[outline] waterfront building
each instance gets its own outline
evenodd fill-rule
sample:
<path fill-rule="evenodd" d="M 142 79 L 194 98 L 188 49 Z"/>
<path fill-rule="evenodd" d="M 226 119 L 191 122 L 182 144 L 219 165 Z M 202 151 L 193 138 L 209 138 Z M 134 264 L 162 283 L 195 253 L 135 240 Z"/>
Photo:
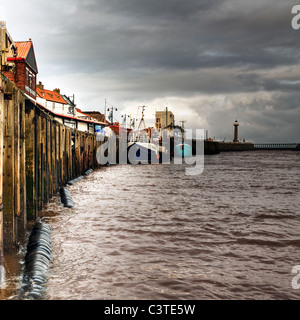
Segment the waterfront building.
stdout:
<path fill-rule="evenodd" d="M 105 115 L 103 114 L 98 111 L 84 111 L 84 114 L 98 120 L 98 121 L 102 122 L 106 122 Z"/>
<path fill-rule="evenodd" d="M 60 94 L 60 90 L 58 89 L 54 89 L 53 91 L 44 89 L 44 85 L 40 82 L 39 83 L 36 87 L 37 96 L 36 100 L 39 104 L 48 109 L 56 113 L 63 115 L 70 115 L 74 116 L 74 112 L 68 107 L 68 103 L 66 102 Z"/>
<path fill-rule="evenodd" d="M 169 126 L 173 126 L 175 125 L 175 121 L 174 114 L 166 109 L 165 111 L 156 111 L 155 116 L 155 126 L 157 129 L 161 129 L 165 128 Z"/>
<path fill-rule="evenodd" d="M 75 108 L 76 106 L 75 102 L 74 93 L 72 96 L 62 95 L 61 95 L 66 102 L 67 102 L 68 106 L 68 113 L 71 115 L 75 116 L 76 112 Z M 54 89 L 54 91 L 57 90 L 59 90 L 60 93 L 60 90 L 58 89 Z"/>
<path fill-rule="evenodd" d="M 6 71 L 10 70 L 9 69 L 7 65 L 7 58 L 8 54 L 11 49 L 16 50 L 16 47 L 13 40 L 8 31 L 6 27 L 6 22 L 4 21 L 0 21 L 0 54 L 1 72 Z"/>
<path fill-rule="evenodd" d="M 62 95 L 59 88 L 52 90 L 46 90 L 41 82 L 39 82 L 36 87 L 37 96 L 36 100 L 38 104 L 51 113 L 57 121 L 64 124 L 69 127 L 83 131 L 91 133 L 95 133 L 95 125 L 103 127 L 107 124 L 98 120 L 84 113 L 78 108 L 77 109 L 74 100 L 74 95 L 72 99 L 66 95 Z"/>
<path fill-rule="evenodd" d="M 56 120 L 64 124 L 69 127 L 83 131 L 91 133 L 95 133 L 95 125 L 103 127 L 107 124 L 89 115 L 84 113 L 78 108 L 76 106 L 74 102 L 74 95 L 73 99 L 66 95 L 62 95 L 59 88 L 52 90 L 46 90 L 40 81 L 36 88 L 37 95 L 36 102 L 41 106 L 48 111 L 50 111 Z"/>
<path fill-rule="evenodd" d="M 99 126 L 103 128 L 108 125 L 106 122 L 100 121 L 88 115 L 81 111 L 81 109 L 77 108 L 75 108 L 75 117 L 77 120 L 77 129 L 83 131 L 87 131 L 91 133 L 95 133 L 96 132 L 95 129 L 97 126 L 99 129 Z"/>
<path fill-rule="evenodd" d="M 2 40 L 1 49 L 1 69 L 3 74 L 19 88 L 24 92 L 27 97 L 34 99 L 36 99 L 36 78 L 38 71 L 34 50 L 33 44 L 31 40 L 25 41 L 14 42 L 7 31 L 5 22 L 1 22 L 1 36 Z"/>
<path fill-rule="evenodd" d="M 103 127 L 107 124 L 98 120 L 83 113 L 80 109 L 75 107 L 74 101 L 70 101 L 66 95 L 60 95 L 60 89 L 48 90 L 44 89 L 44 87 L 41 82 L 38 83 L 36 93 L 37 91 L 37 104 L 53 116 L 55 120 L 69 127 L 82 131 L 91 133 L 95 133 L 95 126 L 99 126 Z"/>
<path fill-rule="evenodd" d="M 49 90 L 45 89 L 42 82 L 36 83 L 38 71 L 36 59 L 32 40 L 14 42 L 7 30 L 5 21 L 0 21 L 0 27 L 1 69 L 2 73 L 19 88 L 23 91 L 25 97 L 53 116 L 55 120 L 72 128 L 91 133 L 95 133 L 95 125 L 103 127 L 107 125 L 104 121 L 100 121 L 89 115 L 85 115 L 81 110 L 77 108 L 73 100 L 67 96 L 60 93 L 60 89 Z"/>

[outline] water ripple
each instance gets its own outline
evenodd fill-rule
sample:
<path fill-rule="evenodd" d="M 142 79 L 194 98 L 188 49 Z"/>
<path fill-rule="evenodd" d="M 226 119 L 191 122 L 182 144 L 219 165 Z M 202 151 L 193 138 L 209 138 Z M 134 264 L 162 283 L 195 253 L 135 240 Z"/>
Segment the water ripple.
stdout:
<path fill-rule="evenodd" d="M 44 219 L 50 224 L 53 235 L 53 258 L 47 290 L 48 299 L 299 299 L 300 292 L 291 288 L 292 266 L 300 264 L 299 214 L 300 210 L 299 190 L 300 154 L 295 152 L 260 152 L 231 153 L 205 157 L 205 170 L 201 176 L 185 176 L 184 166 L 172 165 L 111 166 L 97 170 L 69 188 L 76 206 L 69 211 L 62 208 L 58 201 L 54 200 L 43 213 Z"/>

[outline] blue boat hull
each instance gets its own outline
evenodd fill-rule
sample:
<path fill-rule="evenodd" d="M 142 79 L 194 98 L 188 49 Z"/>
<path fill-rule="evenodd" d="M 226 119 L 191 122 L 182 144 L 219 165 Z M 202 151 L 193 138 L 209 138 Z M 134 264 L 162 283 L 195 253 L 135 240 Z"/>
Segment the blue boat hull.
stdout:
<path fill-rule="evenodd" d="M 190 145 L 186 144 L 179 144 L 174 147 L 174 156 L 177 157 L 191 157 L 192 155 L 192 147 Z"/>

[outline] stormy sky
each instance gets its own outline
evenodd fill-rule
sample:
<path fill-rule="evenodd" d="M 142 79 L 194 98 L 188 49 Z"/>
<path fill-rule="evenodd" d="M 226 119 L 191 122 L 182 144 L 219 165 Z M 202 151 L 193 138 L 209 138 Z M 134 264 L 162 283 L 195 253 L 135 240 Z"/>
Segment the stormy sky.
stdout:
<path fill-rule="evenodd" d="M 62 93 L 69 95 L 75 94 L 75 102 L 80 109 L 104 112 L 105 98 L 108 106 L 116 106 L 118 110 L 114 115 L 120 121 L 122 115 L 131 113 L 132 117 L 141 117 L 140 106 L 146 105 L 146 125 L 154 125 L 154 112 L 167 108 L 174 113 L 177 124 L 184 119 L 186 128 L 199 128 L 207 130 L 210 138 L 233 140 L 233 123 L 237 117 L 240 124 L 238 138 L 256 142 L 300 142 L 300 30 L 294 30 L 291 25 L 292 7 L 300 2 L 288 0 L 103 0 L 16 0 L 12 2 L 0 0 L 0 19 L 6 21 L 9 32 L 15 41 L 33 40 L 39 72 L 37 81 L 42 81 L 46 89 L 60 88 Z"/>

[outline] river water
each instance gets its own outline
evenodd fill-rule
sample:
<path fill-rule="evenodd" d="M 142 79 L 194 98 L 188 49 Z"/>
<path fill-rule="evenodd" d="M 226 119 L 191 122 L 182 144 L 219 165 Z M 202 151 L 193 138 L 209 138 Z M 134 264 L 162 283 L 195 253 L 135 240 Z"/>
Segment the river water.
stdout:
<path fill-rule="evenodd" d="M 76 206 L 71 209 L 62 207 L 59 197 L 55 197 L 41 214 L 42 219 L 51 226 L 53 256 L 49 271 L 45 299 L 202 299 L 300 299 L 300 289 L 293 288 L 292 281 L 296 274 L 292 274 L 292 268 L 300 263 L 300 153 L 291 151 L 253 151 L 238 153 L 222 153 L 218 155 L 205 156 L 204 171 L 200 176 L 185 176 L 185 165 L 118 165 L 100 168 L 68 188 Z M 17 299 L 9 285 L 1 296 L 7 299 Z M 13 271 L 10 280 L 17 285 L 18 271 Z"/>

